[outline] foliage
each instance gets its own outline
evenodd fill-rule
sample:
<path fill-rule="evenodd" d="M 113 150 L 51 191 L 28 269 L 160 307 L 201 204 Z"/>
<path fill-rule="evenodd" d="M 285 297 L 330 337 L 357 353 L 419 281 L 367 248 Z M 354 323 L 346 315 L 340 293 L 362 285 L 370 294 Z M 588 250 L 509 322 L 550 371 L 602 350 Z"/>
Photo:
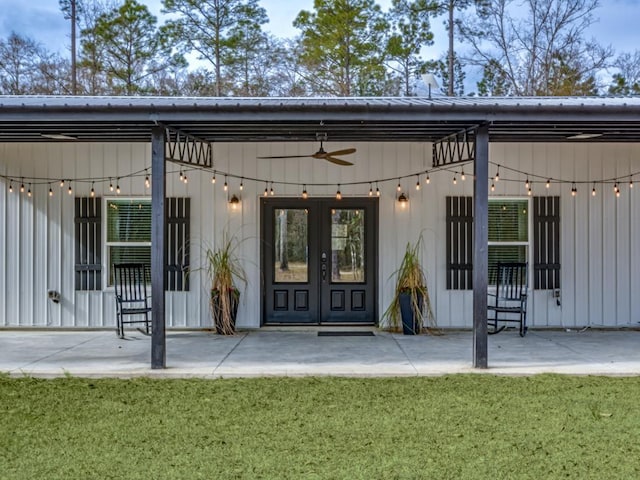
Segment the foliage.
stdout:
<path fill-rule="evenodd" d="M 636 50 L 633 54 L 629 53 L 624 53 L 618 56 L 613 65 L 618 71 L 613 76 L 612 82 L 609 88 L 609 93 L 616 95 L 640 95 L 640 50 Z"/>
<path fill-rule="evenodd" d="M 221 324 L 216 326 L 225 334 L 234 334 L 234 320 L 232 316 L 232 301 L 230 294 L 238 298 L 239 292 L 236 285 L 236 281 L 243 283 L 246 289 L 247 282 L 246 275 L 237 253 L 240 242 L 234 237 L 225 232 L 220 243 L 217 247 L 207 247 L 204 253 L 205 261 L 204 269 L 209 277 L 211 293 L 210 304 L 213 316 L 214 314 L 214 297 L 219 296 L 221 316 L 217 319 Z"/>
<path fill-rule="evenodd" d="M 640 383 L 637 378 L 573 377 L 550 375 L 527 377 L 490 376 L 485 374 L 411 378 L 275 378 L 208 380 L 194 379 L 176 380 L 141 378 L 129 380 L 64 378 L 53 380 L 0 377 L 0 445 L 0 470 L 5 480 L 45 478 L 75 479 L 96 478 L 158 479 L 195 478 L 346 478 L 353 479 L 408 478 L 491 479 L 495 478 L 580 478 L 637 479 L 640 472 L 640 404 Z"/>
<path fill-rule="evenodd" d="M 422 326 L 426 318 L 431 326 L 435 326 L 435 320 L 432 309 L 430 297 L 427 286 L 426 275 L 420 260 L 420 253 L 422 249 L 423 242 L 423 238 L 421 235 L 414 245 L 408 242 L 403 258 L 399 267 L 392 275 L 396 279 L 393 298 L 389 306 L 383 315 L 383 319 L 388 318 L 392 329 L 396 330 L 401 326 L 400 315 L 400 295 L 408 292 L 411 296 L 411 302 L 414 313 L 417 317 L 418 325 Z M 419 303 L 419 296 L 423 296 L 422 308 Z"/>
<path fill-rule="evenodd" d="M 384 93 L 387 79 L 384 64 L 384 39 L 388 28 L 388 24 L 379 6 L 372 0 L 315 0 L 313 12 L 302 10 L 294 20 L 294 26 L 301 30 L 301 46 L 300 59 L 308 71 L 305 80 L 309 86 L 310 93 L 317 94 L 343 96 L 356 96 L 379 95 Z"/>
<path fill-rule="evenodd" d="M 447 92 L 449 96 L 453 96 L 457 93 L 460 94 L 460 88 L 463 84 L 464 79 L 460 76 L 461 70 L 461 64 L 459 59 L 455 52 L 455 38 L 456 24 L 460 30 L 461 23 L 460 20 L 456 20 L 456 11 L 462 12 L 475 5 L 475 13 L 481 18 L 485 13 L 485 9 L 488 5 L 489 0 L 434 0 L 434 6 L 438 14 L 444 14 L 448 17 L 446 22 L 449 45 L 446 63 L 446 74 L 441 75 L 447 87 Z"/>
<path fill-rule="evenodd" d="M 497 90 L 516 95 L 579 95 L 592 94 L 595 90 L 595 74 L 607 65 L 608 58 L 612 55 L 611 49 L 600 46 L 594 41 L 586 41 L 583 36 L 594 20 L 593 10 L 599 6 L 599 0 L 531 0 L 523 4 L 526 11 L 519 10 L 517 17 L 514 10 L 515 0 L 491 0 L 484 15 L 474 19 L 468 17 L 461 27 L 462 36 L 472 45 L 472 55 L 467 61 L 484 69 L 486 76 L 478 87 L 488 93 L 497 84 Z"/>
<path fill-rule="evenodd" d="M 161 28 L 165 44 L 176 44 L 182 53 L 196 52 L 199 60 L 206 62 L 213 70 L 215 85 L 214 91 L 216 96 L 227 95 L 236 85 L 248 90 L 253 74 L 249 71 L 250 61 L 259 59 L 266 51 L 266 38 L 261 26 L 268 22 L 265 9 L 260 7 L 257 0 L 163 0 L 164 13 L 172 14 L 173 18 Z M 236 78 L 233 73 L 241 75 Z"/>
<path fill-rule="evenodd" d="M 402 85 L 402 95 L 410 96 L 415 94 L 412 82 L 418 75 L 425 72 L 426 63 L 420 55 L 421 49 L 426 46 L 433 44 L 433 34 L 431 30 L 429 18 L 436 11 L 430 0 L 392 0 L 392 4 L 388 14 L 388 20 L 391 27 L 391 33 L 387 39 L 386 50 L 387 65 L 399 78 Z"/>
<path fill-rule="evenodd" d="M 148 89 L 144 80 L 154 72 L 165 69 L 170 65 L 181 61 L 180 57 L 173 57 L 167 49 L 162 47 L 156 26 L 157 20 L 149 11 L 147 7 L 134 0 L 126 0 L 119 8 L 113 9 L 99 16 L 96 21 L 93 33 L 95 41 L 94 49 L 102 50 L 103 54 L 102 64 L 110 90 L 116 94 L 130 95 L 147 93 Z"/>

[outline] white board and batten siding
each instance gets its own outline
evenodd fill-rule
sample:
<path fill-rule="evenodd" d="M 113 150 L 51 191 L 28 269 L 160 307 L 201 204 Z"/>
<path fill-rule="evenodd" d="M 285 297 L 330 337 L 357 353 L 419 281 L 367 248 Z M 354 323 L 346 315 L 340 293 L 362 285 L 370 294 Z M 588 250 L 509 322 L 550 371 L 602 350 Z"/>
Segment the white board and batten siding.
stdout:
<path fill-rule="evenodd" d="M 262 160 L 258 156 L 311 154 L 318 148 L 315 143 L 280 143 L 214 144 L 214 159 L 218 182 L 211 184 L 212 172 L 188 171 L 189 183 L 178 181 L 179 165 L 168 163 L 167 197 L 191 197 L 191 274 L 189 292 L 167 292 L 166 312 L 169 328 L 207 328 L 211 326 L 206 280 L 199 268 L 203 249 L 218 242 L 226 230 L 241 240 L 239 249 L 248 277 L 248 287 L 243 290 L 238 321 L 239 327 L 256 328 L 260 326 L 260 198 L 267 184 L 245 180 L 243 192 L 239 190 L 240 179 L 228 178 L 229 192 L 223 192 L 224 171 L 241 177 L 271 180 L 277 196 L 299 196 L 304 182 L 311 196 L 334 196 L 338 185 L 344 196 L 368 196 L 371 181 L 381 189 L 379 208 L 378 309 L 381 315 L 390 301 L 395 271 L 408 241 L 414 242 L 422 234 L 424 241 L 423 258 L 437 321 L 441 327 L 467 328 L 472 326 L 472 292 L 446 290 L 446 196 L 473 195 L 472 164 L 464 165 L 467 179 L 454 185 L 452 172 L 431 173 L 431 183 L 427 186 L 424 175 L 399 180 L 410 201 L 404 210 L 395 200 L 398 177 L 425 171 L 431 167 L 431 143 L 327 143 L 326 150 L 355 147 L 354 167 L 339 167 L 313 158 Z M 143 177 L 125 178 L 128 174 L 150 167 L 151 144 L 103 143 L 0 144 L 0 173 L 13 178 L 14 193 L 9 193 L 9 183 L 0 181 L 0 327 L 114 327 L 115 307 L 112 289 L 94 292 L 74 291 L 74 196 L 90 194 L 91 183 L 72 184 L 73 196 L 53 183 L 54 197 L 48 198 L 49 185 L 32 185 L 33 197 L 18 193 L 22 176 L 58 179 L 110 177 L 119 180 L 122 197 L 150 196 Z M 490 161 L 513 169 L 555 179 L 582 181 L 618 178 L 622 194 L 616 199 L 611 186 L 596 185 L 598 195 L 591 197 L 591 184 L 578 183 L 578 196 L 571 197 L 571 185 L 534 183 L 533 194 L 561 196 L 561 274 L 560 307 L 550 290 L 534 291 L 529 304 L 529 322 L 532 326 L 569 328 L 587 326 L 623 327 L 640 323 L 640 313 L 632 304 L 640 289 L 640 192 L 628 189 L 630 173 L 640 171 L 640 146 L 627 144 L 521 144 L 490 144 Z M 501 169 L 501 178 L 521 181 L 498 181 L 494 196 L 525 197 L 524 176 Z M 240 210 L 229 210 L 227 197 L 234 193 L 242 197 Z M 107 182 L 94 184 L 98 196 L 111 197 Z M 56 305 L 47 298 L 48 289 L 61 292 L 62 301 Z M 414 188 L 419 178 L 421 189 Z"/>

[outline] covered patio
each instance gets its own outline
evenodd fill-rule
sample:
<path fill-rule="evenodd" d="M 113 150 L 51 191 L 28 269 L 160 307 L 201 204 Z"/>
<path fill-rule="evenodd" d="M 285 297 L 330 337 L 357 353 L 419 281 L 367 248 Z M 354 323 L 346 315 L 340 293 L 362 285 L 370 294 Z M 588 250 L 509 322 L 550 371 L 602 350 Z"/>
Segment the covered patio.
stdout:
<path fill-rule="evenodd" d="M 274 376 L 345 376 L 358 377 L 435 376 L 464 373 L 487 373 L 499 375 L 529 375 L 545 373 L 580 375 L 640 376 L 640 330 L 611 331 L 587 329 L 583 331 L 535 330 L 522 339 L 514 330 L 488 338 L 488 350 L 492 365 L 487 369 L 473 369 L 470 347 L 473 334 L 469 331 L 448 332 L 441 336 L 406 336 L 373 330 L 374 336 L 318 336 L 318 331 L 308 328 L 302 329 L 276 330 L 268 328 L 241 332 L 234 336 L 222 336 L 207 332 L 169 331 L 166 338 L 168 365 L 166 369 L 150 369 L 148 361 L 151 351 L 150 339 L 135 332 L 120 341 L 111 331 L 0 331 L 0 371 L 12 376 L 61 377 L 65 376 L 129 378 L 143 376 L 162 378 L 220 378 Z"/>
<path fill-rule="evenodd" d="M 153 369 L 164 369 L 173 334 L 167 337 L 165 294 L 165 210 L 167 160 L 194 167 L 216 171 L 211 151 L 217 143 L 314 142 L 320 131 L 336 142 L 425 142 L 433 145 L 431 162 L 434 168 L 455 168 L 459 164 L 473 161 L 473 250 L 470 254 L 473 322 L 473 334 L 453 334 L 472 350 L 459 357 L 479 368 L 488 368 L 489 354 L 494 355 L 492 366 L 499 366 L 502 336 L 489 341 L 487 334 L 488 245 L 489 143 L 511 143 L 636 144 L 640 138 L 640 98 L 348 98 L 312 99 L 157 98 L 3 97 L 0 113 L 0 141 L 6 143 L 66 142 L 75 144 L 104 142 L 151 143 L 150 165 L 152 214 L 151 268 L 152 272 L 153 333 L 149 352 Z M 243 346 L 245 336 L 230 339 L 216 338 L 216 343 L 232 346 L 228 353 Z M 397 346 L 443 341 L 439 338 L 421 338 L 414 340 L 396 339 Z M 523 341 L 533 345 L 534 340 L 549 333 L 532 333 Z M 271 333 L 253 332 L 246 336 L 246 341 Z M 636 224 L 628 232 L 629 242 L 634 243 Z M 635 199 L 627 212 L 638 214 Z M 240 173 L 224 172 L 230 177 L 241 179 Z M 392 339 L 397 337 L 380 335 L 375 339 Z M 7 172 L 6 178 L 18 178 L 13 172 Z M 629 265 L 634 259 L 619 260 Z M 620 177 L 630 176 L 627 170 Z M 516 355 L 505 358 L 515 361 Z"/>

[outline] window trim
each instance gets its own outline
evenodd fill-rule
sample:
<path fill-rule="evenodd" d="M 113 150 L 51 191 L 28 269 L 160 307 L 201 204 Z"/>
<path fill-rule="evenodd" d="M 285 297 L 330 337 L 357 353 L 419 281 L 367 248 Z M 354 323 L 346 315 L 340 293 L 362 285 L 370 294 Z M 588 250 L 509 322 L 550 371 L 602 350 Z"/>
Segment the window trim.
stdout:
<path fill-rule="evenodd" d="M 102 233 L 103 273 L 102 277 L 103 285 L 103 291 L 114 291 L 114 285 L 109 283 L 110 261 L 109 248 L 113 246 L 122 246 L 145 247 L 147 246 L 151 248 L 152 242 L 107 242 L 108 234 L 108 219 L 109 215 L 108 206 L 108 202 L 113 200 L 126 201 L 128 200 L 133 201 L 145 200 L 151 203 L 152 201 L 152 197 L 146 195 L 134 196 L 111 196 L 104 196 L 102 208 L 105 213 L 102 217 Z"/>
<path fill-rule="evenodd" d="M 533 282 L 534 278 L 533 273 L 533 255 L 532 240 L 534 223 L 533 218 L 533 196 L 518 196 L 508 195 L 504 196 L 498 195 L 490 195 L 488 199 L 489 202 L 502 200 L 511 201 L 527 201 L 527 234 L 528 240 L 525 242 L 520 241 L 516 242 L 502 242 L 488 241 L 488 247 L 493 246 L 525 246 L 527 249 L 527 256 L 526 254 L 528 268 L 527 271 L 527 276 L 528 294 L 533 290 Z"/>

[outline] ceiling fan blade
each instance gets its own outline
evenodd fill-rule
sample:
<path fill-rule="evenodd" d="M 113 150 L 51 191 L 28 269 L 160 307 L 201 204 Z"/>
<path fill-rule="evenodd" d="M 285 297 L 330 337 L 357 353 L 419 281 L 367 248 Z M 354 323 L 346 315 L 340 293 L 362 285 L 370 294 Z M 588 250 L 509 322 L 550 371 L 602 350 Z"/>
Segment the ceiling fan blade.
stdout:
<path fill-rule="evenodd" d="M 356 152 L 356 148 L 349 148 L 349 149 L 327 152 L 328 157 L 329 156 L 339 156 L 352 154 Z"/>
<path fill-rule="evenodd" d="M 324 160 L 326 160 L 337 165 L 344 166 L 351 166 L 354 164 L 350 162 L 345 160 L 333 157 L 327 154 L 324 158 Z"/>
<path fill-rule="evenodd" d="M 275 159 L 296 158 L 305 158 L 313 156 L 311 155 L 284 155 L 280 156 L 260 156 L 255 158 L 262 159 Z"/>

